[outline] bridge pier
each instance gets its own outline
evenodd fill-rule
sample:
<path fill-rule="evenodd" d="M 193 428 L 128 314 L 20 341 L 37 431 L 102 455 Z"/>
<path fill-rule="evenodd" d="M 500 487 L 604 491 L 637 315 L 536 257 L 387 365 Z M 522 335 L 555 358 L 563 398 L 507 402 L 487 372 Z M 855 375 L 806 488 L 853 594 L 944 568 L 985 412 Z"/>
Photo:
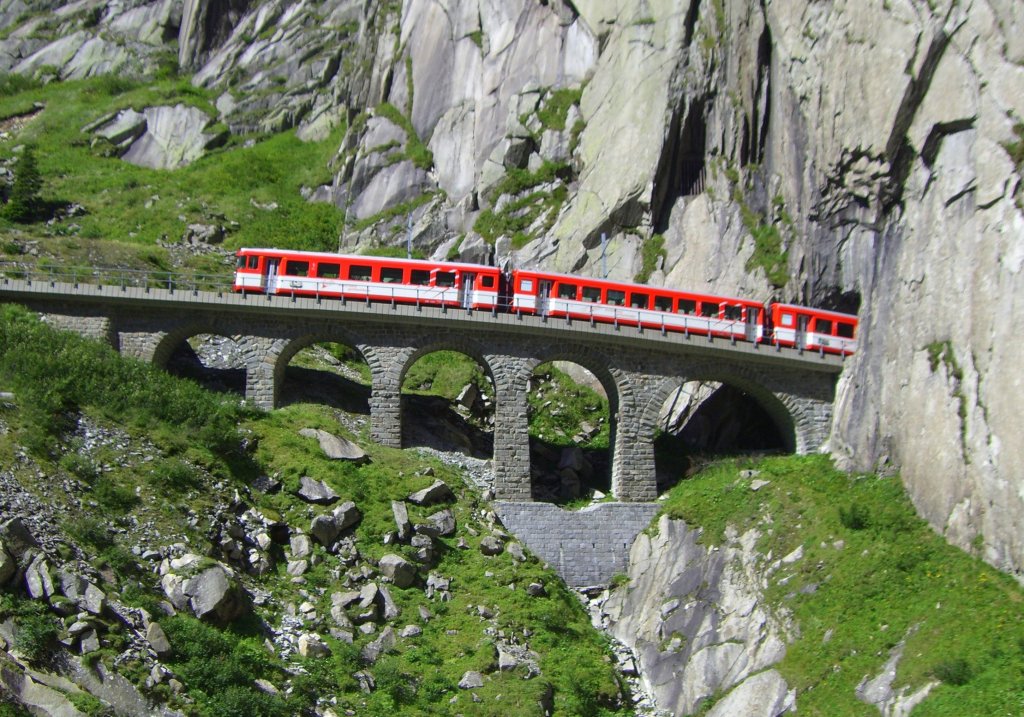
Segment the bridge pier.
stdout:
<path fill-rule="evenodd" d="M 533 369 L 538 364 L 535 359 L 504 355 L 488 355 L 486 359 L 491 369 L 495 384 L 494 447 L 493 452 L 494 490 L 498 500 L 527 501 L 532 500 L 530 453 L 528 426 L 528 401 L 529 379 Z"/>
<path fill-rule="evenodd" d="M 371 392 L 370 401 L 371 435 L 376 442 L 389 447 L 402 448 L 402 425 L 401 386 L 403 369 L 414 351 L 412 347 L 405 346 L 360 344 L 358 347 L 370 368 L 371 374 Z"/>
<path fill-rule="evenodd" d="M 647 400 L 664 381 L 663 377 L 649 376 L 628 372 L 621 372 L 619 380 L 619 396 L 618 413 L 615 419 L 614 453 L 612 460 L 611 493 L 617 499 L 624 502 L 644 502 L 657 500 L 656 468 L 653 441 L 654 428 L 647 411 Z"/>

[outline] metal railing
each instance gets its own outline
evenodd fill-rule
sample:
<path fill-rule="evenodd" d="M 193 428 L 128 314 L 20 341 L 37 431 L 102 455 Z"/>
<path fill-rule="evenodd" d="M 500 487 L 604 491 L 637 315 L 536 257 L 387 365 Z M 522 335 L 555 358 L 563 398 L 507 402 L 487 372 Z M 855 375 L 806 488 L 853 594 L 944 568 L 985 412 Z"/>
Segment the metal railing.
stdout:
<path fill-rule="evenodd" d="M 175 290 L 200 291 L 230 291 L 233 283 L 233 274 L 204 274 L 192 272 L 177 272 L 162 270 L 141 270 L 88 266 L 58 266 L 45 262 L 31 265 L 20 262 L 0 261 L 0 278 L 55 284 L 62 283 L 75 285 L 86 284 L 106 286 L 133 287 Z"/>

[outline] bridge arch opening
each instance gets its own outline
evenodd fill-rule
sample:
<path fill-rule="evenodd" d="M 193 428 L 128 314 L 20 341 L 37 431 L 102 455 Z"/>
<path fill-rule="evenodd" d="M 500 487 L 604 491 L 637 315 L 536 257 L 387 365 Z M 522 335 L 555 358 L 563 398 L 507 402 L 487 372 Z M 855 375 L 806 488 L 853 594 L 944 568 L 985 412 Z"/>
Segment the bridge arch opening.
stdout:
<path fill-rule="evenodd" d="M 166 334 L 155 347 L 152 360 L 154 364 L 175 376 L 190 379 L 213 391 L 238 394 L 245 397 L 247 364 L 244 344 L 239 337 L 218 333 L 213 327 L 193 325 Z"/>
<path fill-rule="evenodd" d="M 615 428 L 612 418 L 617 395 L 614 383 L 609 375 L 601 378 L 582 364 L 572 360 L 565 359 L 542 363 L 535 367 L 530 377 L 528 399 L 528 415 L 530 440 L 531 494 L 533 500 L 561 504 L 598 499 L 611 494 L 611 473 Z"/>
<path fill-rule="evenodd" d="M 492 458 L 494 448 L 495 382 L 487 363 L 479 352 L 469 347 L 424 347 L 413 353 L 406 362 L 401 373 L 401 429 L 403 446 L 411 447 L 418 446 L 480 458 Z"/>
<path fill-rule="evenodd" d="M 371 390 L 370 369 L 364 356 L 355 344 L 345 335 L 332 334 L 303 336 L 290 342 L 280 354 L 275 365 L 275 383 L 278 388 L 277 406 L 299 403 L 313 403 L 324 404 L 351 414 L 368 415 Z"/>
<path fill-rule="evenodd" d="M 654 431 L 655 464 L 659 492 L 664 491 L 695 472 L 709 459 L 718 456 L 763 453 L 793 453 L 796 447 L 794 421 L 785 404 L 769 391 L 741 379 L 686 381 L 675 385 L 660 404 Z"/>

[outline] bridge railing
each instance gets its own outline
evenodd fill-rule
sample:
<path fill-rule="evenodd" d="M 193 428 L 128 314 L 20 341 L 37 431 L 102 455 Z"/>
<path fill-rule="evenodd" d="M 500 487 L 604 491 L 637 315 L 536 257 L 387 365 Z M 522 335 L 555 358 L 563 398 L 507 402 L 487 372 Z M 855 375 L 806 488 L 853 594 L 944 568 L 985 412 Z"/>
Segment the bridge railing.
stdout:
<path fill-rule="evenodd" d="M 60 266 L 44 261 L 34 265 L 11 261 L 0 261 L 0 277 L 27 281 L 48 283 L 87 284 L 128 287 L 157 288 L 173 290 L 210 291 L 231 291 L 232 277 L 231 273 L 217 274 L 187 273 L 162 270 L 140 270 L 85 266 Z"/>

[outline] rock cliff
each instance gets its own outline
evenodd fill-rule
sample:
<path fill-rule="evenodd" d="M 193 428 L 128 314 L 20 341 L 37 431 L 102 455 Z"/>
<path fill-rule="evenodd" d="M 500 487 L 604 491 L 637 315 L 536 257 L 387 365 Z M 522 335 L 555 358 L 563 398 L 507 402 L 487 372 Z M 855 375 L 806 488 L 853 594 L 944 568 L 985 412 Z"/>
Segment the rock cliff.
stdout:
<path fill-rule="evenodd" d="M 831 449 L 852 470 L 883 466 L 899 470 L 921 514 L 952 541 L 1017 576 L 1024 568 L 1024 495 L 1020 481 L 1022 381 L 1016 376 L 1013 339 L 1022 327 L 1024 99 L 1024 14 L 1013 0 L 895 0 L 804 2 L 725 0 L 576 1 L 324 0 L 320 2 L 159 0 L 27 3 L 0 0 L 0 70 L 64 79 L 108 73 L 156 73 L 176 55 L 176 67 L 218 94 L 219 119 L 236 133 L 295 129 L 313 139 L 345 120 L 350 129 L 337 155 L 335 180 L 308 195 L 349 210 L 343 248 L 393 241 L 412 216 L 416 246 L 424 253 L 486 255 L 495 239 L 518 263 L 759 297 L 790 299 L 860 313 L 862 346 L 841 379 Z"/>

